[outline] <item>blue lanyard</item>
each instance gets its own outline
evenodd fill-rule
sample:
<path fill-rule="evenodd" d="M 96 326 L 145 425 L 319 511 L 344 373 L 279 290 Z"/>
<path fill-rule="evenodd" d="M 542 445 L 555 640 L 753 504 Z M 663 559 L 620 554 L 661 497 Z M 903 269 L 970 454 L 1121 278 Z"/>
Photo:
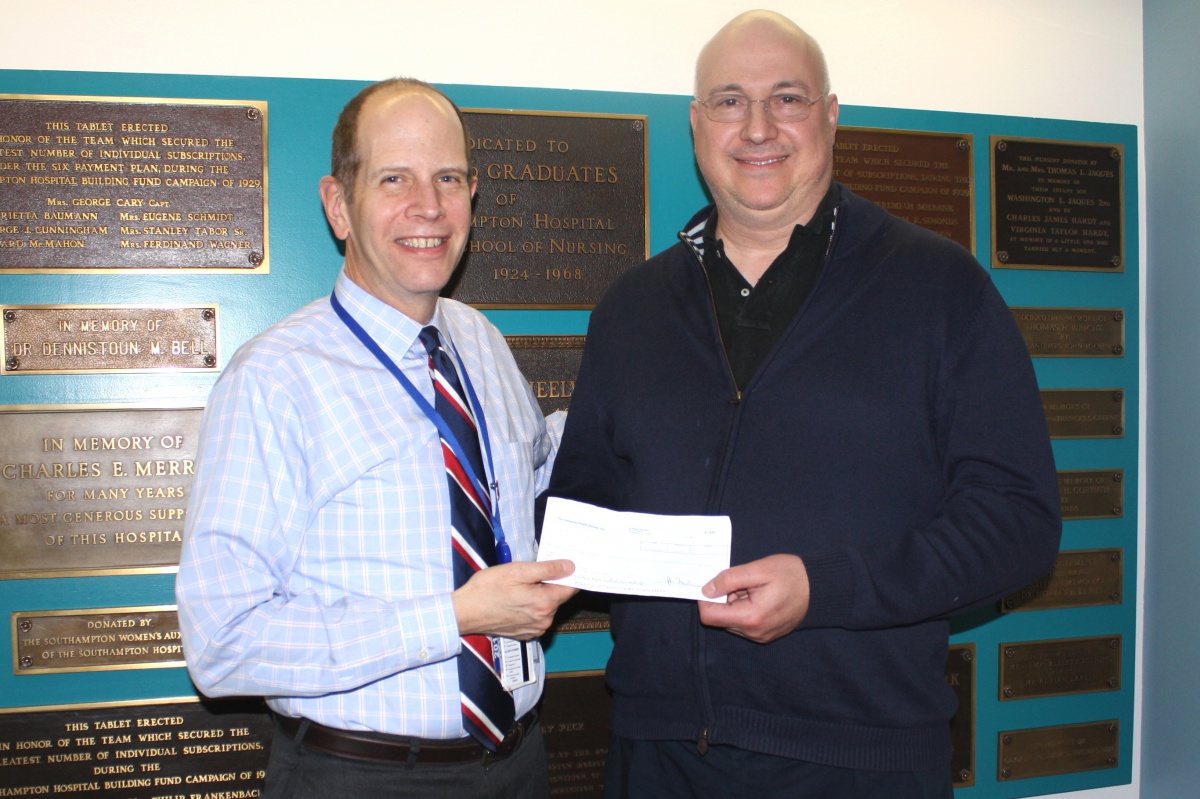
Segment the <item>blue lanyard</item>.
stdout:
<path fill-rule="evenodd" d="M 391 358 L 341 304 L 334 291 L 330 299 L 334 311 L 344 323 L 390 373 L 394 376 L 420 409 L 437 428 L 441 437 L 452 449 L 470 480 L 485 494 L 492 498 L 492 526 L 496 541 L 498 563 L 511 563 L 511 552 L 506 542 L 499 513 L 499 493 L 498 482 L 493 482 L 488 492 L 488 485 L 476 475 L 460 444 L 438 412 L 403 373 Z M 462 381 L 478 424 L 486 458 L 486 469 L 495 478 L 495 472 L 486 421 L 481 405 L 461 359 L 452 347 L 446 347 L 455 360 Z"/>

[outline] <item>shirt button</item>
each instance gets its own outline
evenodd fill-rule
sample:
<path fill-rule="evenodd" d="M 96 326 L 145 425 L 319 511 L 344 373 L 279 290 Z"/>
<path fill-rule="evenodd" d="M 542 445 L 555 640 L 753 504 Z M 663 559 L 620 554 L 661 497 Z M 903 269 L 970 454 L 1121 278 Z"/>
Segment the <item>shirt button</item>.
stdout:
<path fill-rule="evenodd" d="M 742 297 L 747 297 L 750 295 L 751 291 L 749 288 L 743 288 L 740 293 Z"/>
<path fill-rule="evenodd" d="M 427 649 L 423 648 L 419 651 L 418 655 L 420 659 L 428 659 L 428 653 Z"/>

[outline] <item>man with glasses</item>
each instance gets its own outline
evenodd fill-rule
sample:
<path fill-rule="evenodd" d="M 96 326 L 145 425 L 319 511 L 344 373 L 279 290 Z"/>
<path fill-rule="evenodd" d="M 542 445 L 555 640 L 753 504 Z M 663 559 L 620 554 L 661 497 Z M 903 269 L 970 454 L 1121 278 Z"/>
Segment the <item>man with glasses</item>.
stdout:
<path fill-rule="evenodd" d="M 1055 468 L 1033 369 L 1013 318 L 985 270 L 960 246 L 898 219 L 832 181 L 833 149 L 839 109 L 820 48 L 803 30 L 777 14 L 757 10 L 736 17 L 699 54 L 691 116 L 696 159 L 715 203 L 689 221 L 678 244 L 619 278 L 592 314 L 585 352 L 549 493 L 626 511 L 728 515 L 733 523 L 732 565 L 703 588 L 716 602 L 614 598 L 611 614 L 615 645 L 606 674 L 615 700 L 606 788 L 608 796 L 787 796 L 847 799 L 947 799 L 952 795 L 949 727 L 956 701 L 945 681 L 949 615 L 993 601 L 1047 573 L 1056 555 L 1061 527 Z"/>

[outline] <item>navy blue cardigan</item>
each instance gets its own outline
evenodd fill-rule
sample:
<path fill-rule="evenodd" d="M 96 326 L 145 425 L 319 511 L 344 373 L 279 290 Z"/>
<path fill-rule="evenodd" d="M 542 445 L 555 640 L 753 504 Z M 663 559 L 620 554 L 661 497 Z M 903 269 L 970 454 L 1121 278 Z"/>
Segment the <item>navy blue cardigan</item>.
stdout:
<path fill-rule="evenodd" d="M 724 514 L 732 517 L 734 565 L 782 552 L 802 557 L 811 581 L 811 610 L 797 631 L 764 646 L 700 624 L 694 602 L 615 598 L 612 614 L 615 647 L 606 672 L 614 697 L 613 731 L 632 738 L 697 740 L 705 729 L 709 742 L 847 768 L 917 770 L 949 763 L 954 696 L 944 681 L 949 615 L 1010 593 L 1048 572 L 1057 552 L 1061 526 L 1055 467 L 1032 365 L 1010 312 L 983 268 L 960 246 L 901 220 L 843 188 L 829 258 L 810 295 L 739 399 L 723 352 L 706 277 L 697 252 L 707 208 L 692 220 L 682 242 L 620 276 L 592 314 L 587 343 L 549 493 L 623 510 L 671 514 Z"/>

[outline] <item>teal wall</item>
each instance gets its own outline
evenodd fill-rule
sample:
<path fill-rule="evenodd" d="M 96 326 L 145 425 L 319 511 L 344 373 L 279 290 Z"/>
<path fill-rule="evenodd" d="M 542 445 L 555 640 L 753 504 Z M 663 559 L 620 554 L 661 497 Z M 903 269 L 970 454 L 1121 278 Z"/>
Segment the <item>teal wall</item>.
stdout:
<path fill-rule="evenodd" d="M 842 125 L 947 132 L 974 136 L 977 253 L 986 261 L 990 246 L 989 135 L 1119 144 L 1125 151 L 1126 270 L 1122 273 L 993 270 L 993 278 L 1011 306 L 1117 307 L 1126 309 L 1126 357 L 1118 359 L 1040 359 L 1035 363 L 1041 384 L 1048 388 L 1124 388 L 1128 429 L 1123 439 L 1054 442 L 1059 469 L 1125 469 L 1125 512 L 1121 519 L 1067 522 L 1063 549 L 1125 548 L 1125 603 L 1118 606 L 1018 613 L 979 612 L 957 622 L 954 643 L 976 643 L 978 707 L 975 786 L 958 790 L 960 799 L 1032 796 L 1129 782 L 1131 776 L 1136 608 L 1138 486 L 1139 253 L 1136 128 L 1124 125 L 843 106 Z M 0 71 L 0 93 L 266 100 L 269 105 L 270 273 L 266 275 L 0 275 L 0 304 L 145 303 L 220 303 L 221 366 L 240 343 L 281 317 L 330 290 L 341 260 L 326 226 L 317 193 L 317 181 L 327 172 L 329 132 L 344 102 L 363 86 L 362 82 L 131 74 Z M 643 114 L 649 118 L 651 251 L 673 244 L 676 230 L 706 200 L 691 157 L 686 97 L 473 86 L 444 86 L 462 107 Z M 1000 703 L 997 699 L 998 647 L 1004 642 L 1114 634 L 1124 635 L 1123 687 L 1115 692 Z M 1121 721 L 1121 760 L 1115 769 L 997 784 L 998 731 L 1111 719 Z M 0 378 L 0 405 L 130 402 L 203 403 L 215 375 L 31 375 Z M 194 693 L 183 668 L 20 677 L 0 669 L 0 708 L 186 696 Z M 172 575 L 131 576 L 0 581 L 0 612 L 173 603 Z M 584 334 L 587 311 L 486 311 L 505 334 Z M 610 644 L 607 632 L 558 635 L 547 652 L 551 671 L 602 669 Z M 10 625 L 0 625 L 0 652 L 11 652 Z"/>

